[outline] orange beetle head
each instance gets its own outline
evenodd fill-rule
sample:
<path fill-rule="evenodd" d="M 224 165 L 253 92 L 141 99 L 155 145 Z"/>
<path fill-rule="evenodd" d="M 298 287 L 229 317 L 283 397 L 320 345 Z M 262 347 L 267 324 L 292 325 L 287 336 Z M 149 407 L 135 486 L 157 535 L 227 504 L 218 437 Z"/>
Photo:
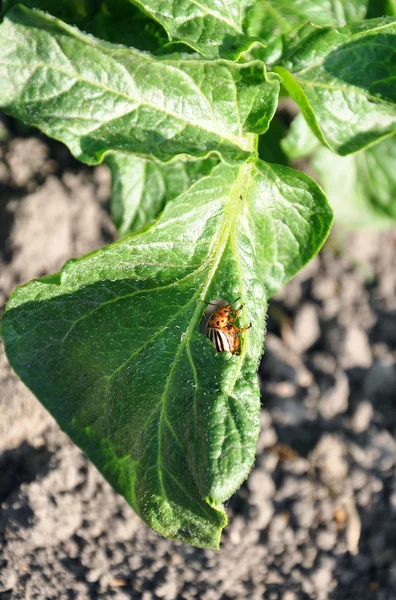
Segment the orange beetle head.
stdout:
<path fill-rule="evenodd" d="M 223 314 L 227 316 L 236 312 L 236 309 L 234 308 L 233 307 L 237 301 L 241 299 L 239 298 L 237 298 L 231 303 L 222 308 L 219 309 L 219 313 L 221 311 L 223 311 Z"/>
<path fill-rule="evenodd" d="M 227 326 L 229 322 L 229 316 L 236 312 L 233 306 L 239 299 L 239 297 L 231 303 L 225 306 L 219 308 L 210 316 L 208 324 L 213 327 L 218 328 L 223 328 Z"/>

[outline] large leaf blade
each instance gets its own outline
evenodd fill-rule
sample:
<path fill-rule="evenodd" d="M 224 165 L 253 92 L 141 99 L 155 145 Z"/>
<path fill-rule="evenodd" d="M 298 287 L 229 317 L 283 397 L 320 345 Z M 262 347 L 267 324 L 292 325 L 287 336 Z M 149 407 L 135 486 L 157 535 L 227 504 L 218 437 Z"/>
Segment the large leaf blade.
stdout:
<path fill-rule="evenodd" d="M 110 149 L 155 156 L 161 160 L 168 160 L 179 154 L 202 156 L 216 151 L 233 161 L 246 158 L 252 146 L 248 133 L 261 133 L 267 129 L 276 107 L 279 84 L 278 79 L 267 79 L 263 65 L 257 61 L 243 66 L 221 61 L 207 61 L 188 57 L 160 58 L 129 48 L 120 47 L 95 39 L 43 13 L 20 6 L 9 12 L 0 27 L 0 105 L 7 112 L 27 123 L 39 127 L 48 135 L 65 142 L 76 157 L 89 164 L 97 164 Z"/>
<path fill-rule="evenodd" d="M 353 24 L 337 29 L 319 29 L 308 26 L 301 29 L 295 36 L 294 42 L 289 44 L 288 52 L 284 57 L 283 66 L 273 68 L 281 75 L 284 86 L 299 105 L 308 123 L 319 140 L 330 149 L 341 155 L 347 155 L 379 141 L 396 131 L 396 19 L 382 18 Z"/>
<path fill-rule="evenodd" d="M 10 298 L 2 323 L 2 335 L 11 365 L 73 439 L 150 526 L 161 534 L 201 546 L 217 547 L 225 516 L 220 504 L 238 487 L 252 466 L 258 432 L 260 400 L 256 371 L 262 348 L 267 297 L 307 262 L 323 243 L 332 221 L 331 211 L 319 187 L 309 177 L 290 169 L 256 161 L 235 168 L 221 164 L 178 197 L 178 201 L 168 203 L 161 218 L 150 229 L 65 265 L 60 274 L 19 287 Z M 253 326 L 243 337 L 240 356 L 216 352 L 208 339 L 199 332 L 205 302 L 220 297 L 232 300 L 239 296 L 245 305 L 239 324 Z"/>

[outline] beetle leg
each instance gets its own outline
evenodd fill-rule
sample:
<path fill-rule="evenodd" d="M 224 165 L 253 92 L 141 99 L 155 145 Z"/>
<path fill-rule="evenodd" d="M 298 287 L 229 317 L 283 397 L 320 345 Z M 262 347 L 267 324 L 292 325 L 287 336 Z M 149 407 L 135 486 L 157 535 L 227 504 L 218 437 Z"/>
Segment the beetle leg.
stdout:
<path fill-rule="evenodd" d="M 240 346 L 240 342 L 238 337 L 236 334 L 233 340 L 233 347 L 231 351 L 231 352 L 233 355 L 237 353 L 239 353 Z"/>
<path fill-rule="evenodd" d="M 239 334 L 243 333 L 252 327 L 252 323 L 250 323 L 249 326 L 245 327 L 240 329 L 238 333 Z"/>
<path fill-rule="evenodd" d="M 232 322 L 233 322 L 238 318 L 242 311 L 242 309 L 244 306 L 245 305 L 241 305 L 238 309 L 233 310 L 233 317 L 229 317 L 229 321 Z"/>

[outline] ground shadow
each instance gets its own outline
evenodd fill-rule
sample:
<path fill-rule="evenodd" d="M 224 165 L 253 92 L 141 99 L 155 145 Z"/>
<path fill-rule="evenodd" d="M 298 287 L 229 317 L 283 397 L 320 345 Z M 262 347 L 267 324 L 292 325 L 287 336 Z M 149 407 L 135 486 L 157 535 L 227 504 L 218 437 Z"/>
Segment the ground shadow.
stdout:
<path fill-rule="evenodd" d="M 45 445 L 37 448 L 31 445 L 27 441 L 23 441 L 18 447 L 4 451 L 0 456 L 0 503 L 4 502 L 10 494 L 17 490 L 24 483 L 28 483 L 33 481 L 39 476 L 48 473 L 52 454 Z"/>

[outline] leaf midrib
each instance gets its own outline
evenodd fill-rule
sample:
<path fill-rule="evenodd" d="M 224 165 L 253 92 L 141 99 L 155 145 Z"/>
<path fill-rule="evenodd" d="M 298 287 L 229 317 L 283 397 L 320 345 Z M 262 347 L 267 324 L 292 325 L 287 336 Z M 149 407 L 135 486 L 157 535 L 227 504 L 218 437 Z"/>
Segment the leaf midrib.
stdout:
<path fill-rule="evenodd" d="M 190 341 L 191 335 L 201 318 L 205 304 L 204 299 L 219 265 L 232 230 L 236 223 L 239 213 L 238 206 L 242 205 L 240 198 L 244 189 L 248 189 L 246 182 L 252 168 L 252 163 L 241 166 L 228 201 L 224 207 L 224 218 L 219 228 L 219 232 L 214 239 L 208 255 L 214 255 L 213 263 L 201 285 L 191 299 L 193 301 L 200 297 L 189 323 L 180 343 L 171 366 L 160 402 L 162 402 L 159 421 L 158 432 L 157 473 L 163 495 L 167 499 L 161 470 L 162 466 L 162 436 L 164 424 L 166 420 L 166 409 L 169 389 L 171 385 L 178 360 L 186 346 L 189 359 L 191 355 Z M 238 357 L 238 367 L 234 380 L 227 393 L 230 394 L 239 375 L 247 348 L 246 343 Z M 194 399 L 194 414 L 196 418 L 196 393 Z"/>

